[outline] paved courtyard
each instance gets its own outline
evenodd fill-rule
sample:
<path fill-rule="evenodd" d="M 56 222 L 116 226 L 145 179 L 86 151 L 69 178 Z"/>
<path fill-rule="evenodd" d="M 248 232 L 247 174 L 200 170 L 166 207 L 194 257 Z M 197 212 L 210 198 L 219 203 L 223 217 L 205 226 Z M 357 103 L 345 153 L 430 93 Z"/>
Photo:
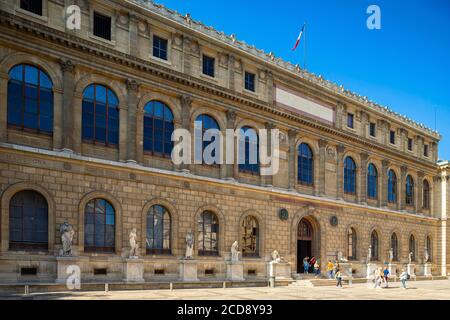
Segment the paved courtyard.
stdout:
<path fill-rule="evenodd" d="M 411 281 L 407 290 L 400 288 L 398 283 L 393 283 L 390 288 L 374 289 L 366 284 L 356 284 L 350 287 L 346 285 L 342 290 L 333 286 L 315 287 L 310 288 L 304 287 L 250 288 L 204 289 L 155 290 L 141 291 L 117 291 L 105 293 L 106 292 L 70 292 L 33 294 L 26 296 L 19 295 L 9 296 L 5 296 L 0 293 L 0 299 L 28 299 L 39 300 L 43 299 L 54 300 L 68 299 L 81 300 L 143 300 L 147 299 L 154 300 L 264 300 L 293 300 L 297 299 L 306 300 L 325 300 L 342 299 L 377 300 L 381 299 L 388 300 L 414 300 L 419 299 L 424 300 L 450 300 L 450 280 L 442 280 L 438 281 Z"/>

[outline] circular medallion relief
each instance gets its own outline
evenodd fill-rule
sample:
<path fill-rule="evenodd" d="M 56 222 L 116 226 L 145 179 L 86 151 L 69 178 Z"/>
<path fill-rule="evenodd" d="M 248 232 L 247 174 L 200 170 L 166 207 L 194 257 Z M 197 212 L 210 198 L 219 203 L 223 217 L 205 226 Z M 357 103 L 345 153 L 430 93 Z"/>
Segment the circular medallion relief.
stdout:
<path fill-rule="evenodd" d="M 336 227 L 338 224 L 338 220 L 337 216 L 333 216 L 330 218 L 330 222 L 331 226 Z"/>
<path fill-rule="evenodd" d="M 289 216 L 288 210 L 284 208 L 283 208 L 279 210 L 278 215 L 280 220 L 288 220 Z"/>
<path fill-rule="evenodd" d="M 144 23 L 145 22 L 139 21 L 138 26 L 139 31 L 141 32 L 145 32 L 146 30 L 146 24 Z"/>

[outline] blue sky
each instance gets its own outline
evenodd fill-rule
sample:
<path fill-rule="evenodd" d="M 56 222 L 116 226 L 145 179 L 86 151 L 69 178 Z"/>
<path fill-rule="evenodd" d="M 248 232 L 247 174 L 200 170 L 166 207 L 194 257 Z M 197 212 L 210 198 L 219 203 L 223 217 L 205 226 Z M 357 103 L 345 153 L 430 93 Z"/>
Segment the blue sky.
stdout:
<path fill-rule="evenodd" d="M 275 1 L 259 0 L 215 0 L 211 1 L 197 0 L 155 0 L 160 3 L 183 14 L 190 13 L 193 18 L 228 34 L 235 34 L 237 38 L 293 63 L 304 65 L 303 43 L 295 53 L 291 49 L 304 22 L 307 23 L 306 39 L 307 43 L 306 68 L 313 73 L 321 74 L 326 78 L 373 100 L 432 128 L 436 128 L 443 136 L 440 146 L 439 156 L 443 159 L 450 159 L 450 127 L 446 124 L 450 117 L 450 0 L 431 0 L 427 1 L 411 0 L 375 0 L 371 1 L 359 0 L 282 0 Z M 377 4 L 381 10 L 381 30 L 369 30 L 366 26 L 367 15 L 366 10 L 370 4 Z"/>

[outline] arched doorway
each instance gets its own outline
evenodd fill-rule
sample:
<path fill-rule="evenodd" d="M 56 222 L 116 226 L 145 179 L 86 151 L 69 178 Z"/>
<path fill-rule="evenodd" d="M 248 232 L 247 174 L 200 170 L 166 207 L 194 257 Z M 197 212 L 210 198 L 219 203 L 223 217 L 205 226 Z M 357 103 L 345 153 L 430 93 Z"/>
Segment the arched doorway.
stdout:
<path fill-rule="evenodd" d="M 297 273 L 304 273 L 303 262 L 304 257 L 312 257 L 313 239 L 313 228 L 311 224 L 307 219 L 303 218 L 298 224 L 297 237 Z"/>

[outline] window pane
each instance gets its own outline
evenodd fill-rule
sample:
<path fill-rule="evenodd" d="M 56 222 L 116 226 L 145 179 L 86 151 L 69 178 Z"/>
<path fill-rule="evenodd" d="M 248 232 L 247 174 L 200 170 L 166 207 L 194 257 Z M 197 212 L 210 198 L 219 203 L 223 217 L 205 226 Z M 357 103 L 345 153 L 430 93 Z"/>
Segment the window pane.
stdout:
<path fill-rule="evenodd" d="M 38 79 L 38 70 L 36 67 L 28 65 L 26 65 L 25 68 L 25 82 L 31 84 L 35 85 L 37 86 L 39 84 Z"/>

